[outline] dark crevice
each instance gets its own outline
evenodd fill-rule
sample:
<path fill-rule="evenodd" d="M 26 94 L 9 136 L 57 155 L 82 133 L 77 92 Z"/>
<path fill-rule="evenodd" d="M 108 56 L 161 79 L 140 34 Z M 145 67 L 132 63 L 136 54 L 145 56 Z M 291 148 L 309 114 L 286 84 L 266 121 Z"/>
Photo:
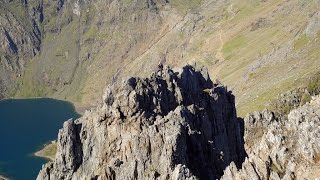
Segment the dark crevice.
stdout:
<path fill-rule="evenodd" d="M 18 48 L 16 44 L 10 35 L 7 30 L 4 30 L 4 34 L 6 37 L 9 44 L 9 46 L 12 52 L 16 54 L 17 52 L 18 54 Z"/>
<path fill-rule="evenodd" d="M 231 92 L 227 91 L 225 87 L 216 85 L 215 87 L 209 77 L 203 74 L 207 72 L 197 71 L 191 66 L 185 66 L 177 85 L 183 90 L 183 103 L 184 107 L 193 106 L 196 112 L 191 112 L 185 107 L 182 114 L 188 125 L 185 130 L 185 134 L 179 135 L 177 142 L 177 149 L 184 149 L 185 145 L 187 157 L 181 157 L 182 152 L 175 152 L 174 157 L 174 165 L 182 164 L 189 168 L 192 174 L 201 179 L 219 179 L 223 174 L 223 172 L 233 161 L 239 168 L 244 161 L 246 156 L 243 137 L 244 133 L 244 124 L 243 120 L 238 120 L 236 115 L 235 104 L 235 99 Z M 212 94 L 216 94 L 222 96 L 215 100 Z"/>
<path fill-rule="evenodd" d="M 73 171 L 76 172 L 78 168 L 79 168 L 83 161 L 83 154 L 82 143 L 80 135 L 81 130 L 82 126 L 82 124 L 75 124 L 75 141 L 73 141 L 74 145 L 73 143 L 73 149 L 74 147 L 73 151 L 75 155 L 74 157 L 75 162 L 74 166 L 75 164 Z"/>

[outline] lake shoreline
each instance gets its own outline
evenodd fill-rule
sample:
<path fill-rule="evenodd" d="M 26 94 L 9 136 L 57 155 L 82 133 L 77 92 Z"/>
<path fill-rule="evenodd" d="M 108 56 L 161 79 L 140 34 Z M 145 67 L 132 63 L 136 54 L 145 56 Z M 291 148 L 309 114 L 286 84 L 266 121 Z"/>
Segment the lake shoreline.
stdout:
<path fill-rule="evenodd" d="M 0 180 L 17 179 L 35 179 L 37 176 L 42 165 L 53 160 L 56 153 L 56 148 L 45 148 L 44 144 L 49 145 L 51 141 L 57 138 L 58 131 L 62 128 L 65 121 L 69 119 L 77 119 L 82 116 L 78 113 L 77 113 L 72 103 L 66 101 L 50 98 L 7 98 L 0 101 L 0 133 L 1 137 L 9 137 L 3 139 L 2 144 L 7 148 L 0 148 L 1 176 Z"/>
<path fill-rule="evenodd" d="M 51 141 L 50 143 L 46 144 L 44 144 L 40 150 L 35 152 L 33 155 L 37 157 L 43 158 L 48 160 L 50 161 L 54 161 L 56 149 L 56 146 L 57 142 L 55 141 Z"/>
<path fill-rule="evenodd" d="M 0 99 L 0 103 L 1 101 L 10 100 L 20 100 L 27 99 L 25 100 L 32 99 L 51 99 L 55 100 L 66 101 L 72 104 L 76 112 L 82 116 L 85 112 L 87 110 L 91 110 L 89 109 L 96 107 L 92 105 L 83 105 L 82 103 L 69 101 L 64 99 L 57 98 L 51 97 L 7 97 L 5 98 Z"/>

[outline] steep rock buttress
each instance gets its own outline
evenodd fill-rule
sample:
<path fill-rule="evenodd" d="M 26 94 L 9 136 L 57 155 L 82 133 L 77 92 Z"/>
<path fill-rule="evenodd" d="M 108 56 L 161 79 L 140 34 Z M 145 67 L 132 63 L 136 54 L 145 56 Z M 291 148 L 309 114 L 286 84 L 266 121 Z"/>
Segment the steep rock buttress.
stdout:
<path fill-rule="evenodd" d="M 158 70 L 146 79 L 132 77 L 125 81 L 111 85 L 107 88 L 103 97 L 103 103 L 95 109 L 86 112 L 83 117 L 74 121 L 70 120 L 64 123 L 63 128 L 59 131 L 58 140 L 58 148 L 55 160 L 44 165 L 38 176 L 37 180 L 46 179 L 215 179 L 221 177 L 225 168 L 233 161 L 236 166 L 240 167 L 245 157 L 243 137 L 243 125 L 236 115 L 234 96 L 224 87 L 211 81 L 205 68 L 186 66 L 180 71 L 176 72 L 169 68 L 160 66 Z"/>

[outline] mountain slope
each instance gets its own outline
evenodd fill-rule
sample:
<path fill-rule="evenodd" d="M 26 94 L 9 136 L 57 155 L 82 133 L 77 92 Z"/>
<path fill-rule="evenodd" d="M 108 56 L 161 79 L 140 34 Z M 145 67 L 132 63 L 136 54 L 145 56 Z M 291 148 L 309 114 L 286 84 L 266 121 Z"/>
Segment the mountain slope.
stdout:
<path fill-rule="evenodd" d="M 42 21 L 41 16 L 41 10 L 37 9 L 29 9 L 28 5 L 18 2 L 12 1 L 12 2 L 1 0 L 0 13 L 0 34 L 1 32 L 0 41 L 0 98 L 8 95 L 13 94 L 14 86 L 14 81 L 23 74 L 25 68 L 28 61 L 37 54 L 39 53 L 42 36 L 41 31 L 39 25 Z"/>
<path fill-rule="evenodd" d="M 207 66 L 211 75 L 226 84 L 237 96 L 236 105 L 241 116 L 253 110 L 261 110 L 270 99 L 276 98 L 277 94 L 298 86 L 303 86 L 307 79 L 319 71 L 319 5 L 318 1 L 305 2 L 296 0 L 291 1 L 279 0 L 262 1 L 258 0 L 245 1 L 239 0 L 188 0 L 188 2 L 176 0 L 170 1 L 161 0 L 139 1 L 104 1 L 96 0 L 76 1 L 72 0 L 68 1 L 61 0 L 56 2 L 37 0 L 28 0 L 28 7 L 41 7 L 32 9 L 39 9 L 44 18 L 38 24 L 41 34 L 41 41 L 40 52 L 33 56 L 22 55 L 26 67 L 21 72 L 21 78 L 18 72 L 12 77 L 2 76 L 1 87 L 6 95 L 23 96 L 51 96 L 72 101 L 78 106 L 94 105 L 103 91 L 104 87 L 108 84 L 132 74 L 145 76 L 155 69 L 160 61 L 175 67 L 187 63 L 193 64 L 194 62 Z M 20 48 L 19 52 L 30 52 L 30 50 L 24 50 Z M 9 1 L 4 4 L 13 4 Z"/>

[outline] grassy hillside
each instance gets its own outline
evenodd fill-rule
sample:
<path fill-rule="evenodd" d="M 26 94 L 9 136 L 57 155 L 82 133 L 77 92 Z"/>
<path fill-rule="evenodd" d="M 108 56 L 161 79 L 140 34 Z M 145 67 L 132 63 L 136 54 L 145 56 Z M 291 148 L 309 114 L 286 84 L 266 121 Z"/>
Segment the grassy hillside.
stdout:
<path fill-rule="evenodd" d="M 130 75 L 146 75 L 157 67 L 158 62 L 162 62 L 174 67 L 183 65 L 187 63 L 195 63 L 207 66 L 212 77 L 219 80 L 235 93 L 239 114 L 243 115 L 250 111 L 260 110 L 280 93 L 284 92 L 293 88 L 306 85 L 307 80 L 320 70 L 319 52 L 320 24 L 319 4 L 315 1 L 308 2 L 296 0 L 289 1 L 283 0 L 270 0 L 266 1 L 254 0 L 247 1 L 239 0 L 216 1 L 212 0 L 188 0 L 188 3 L 178 0 L 166 1 L 159 0 L 149 4 L 143 1 L 135 2 L 125 0 L 108 2 L 93 0 L 88 3 L 78 3 L 74 1 L 65 2 L 62 7 L 50 1 L 44 1 L 44 20 L 42 24 L 43 36 L 40 53 L 33 58 L 27 65 L 26 71 L 16 82 L 18 87 L 15 96 L 52 96 L 57 98 L 70 100 L 80 106 L 89 106 L 99 101 L 104 88 L 108 84 Z"/>
<path fill-rule="evenodd" d="M 271 100 L 281 93 L 298 86 L 304 86 L 305 80 L 312 76 L 315 72 L 319 71 L 320 64 L 318 51 L 319 45 L 318 35 L 319 27 L 316 21 L 318 21 L 318 5 L 314 3 L 307 3 L 299 1 L 281 1 L 280 0 L 263 2 L 259 1 L 252 1 L 248 2 L 240 1 L 225 1 L 217 4 L 209 1 L 205 2 L 194 14 L 189 16 L 189 21 L 180 22 L 175 31 L 174 30 L 170 33 L 154 48 L 149 53 L 149 58 L 160 52 L 169 52 L 166 56 L 167 61 L 174 65 L 189 62 L 196 62 L 208 66 L 212 75 L 227 85 L 236 95 L 237 104 L 240 115 L 256 110 L 261 110 Z M 133 65 L 145 64 L 140 60 L 134 60 L 140 63 Z M 188 28 L 193 28 L 191 34 Z M 186 31 L 178 31 L 183 28 Z M 182 28 L 178 27 L 181 23 Z"/>

